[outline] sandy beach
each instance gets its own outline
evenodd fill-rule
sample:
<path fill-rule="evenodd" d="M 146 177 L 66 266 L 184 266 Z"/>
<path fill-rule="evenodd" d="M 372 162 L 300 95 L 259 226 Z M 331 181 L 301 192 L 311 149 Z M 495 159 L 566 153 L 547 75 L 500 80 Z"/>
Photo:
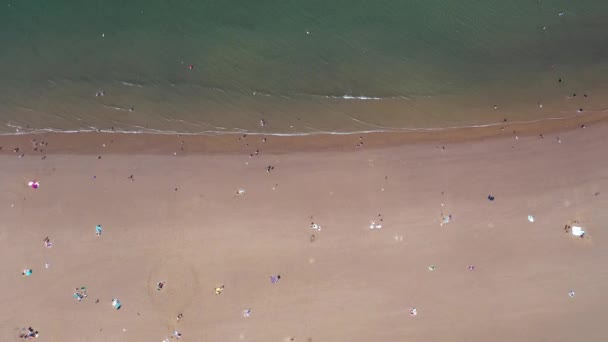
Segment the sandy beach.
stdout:
<path fill-rule="evenodd" d="M 0 271 L 3 275 L 0 320 L 0 341 L 17 341 L 21 328 L 34 327 L 42 341 L 162 341 L 178 331 L 183 341 L 367 342 L 372 341 L 606 341 L 608 329 L 603 320 L 608 302 L 607 242 L 608 170 L 605 148 L 608 125 L 599 119 L 579 118 L 556 123 L 500 127 L 421 135 L 413 133 L 299 137 L 227 136 L 210 137 L 103 134 L 45 134 L 0 137 L 0 218 Z M 582 239 L 564 231 L 564 226 L 576 219 L 587 232 Z M 87 297 L 79 301 L 72 295 L 79 287 L 86 287 Z M 112 298 L 121 300 L 120 311 L 112 307 Z M 23 269 L 32 269 L 31 276 L 21 276 Z M 40 182 L 37 189 L 27 186 L 30 181 Z M 96 225 L 104 227 L 100 236 L 96 236 Z M 53 247 L 44 246 L 47 236 Z M 219 295 L 214 289 L 225 286 Z"/>

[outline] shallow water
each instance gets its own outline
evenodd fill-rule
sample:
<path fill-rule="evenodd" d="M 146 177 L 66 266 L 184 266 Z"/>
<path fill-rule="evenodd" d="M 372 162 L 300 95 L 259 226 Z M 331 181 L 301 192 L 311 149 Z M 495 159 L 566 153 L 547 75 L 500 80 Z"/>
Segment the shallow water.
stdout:
<path fill-rule="evenodd" d="M 211 133 L 257 131 L 288 134 L 434 128 L 486 124 L 508 120 L 522 121 L 574 115 L 581 106 L 587 111 L 603 110 L 597 99 L 606 87 L 608 72 L 608 1 L 596 0 L 565 1 L 495 0 L 453 2 L 421 0 L 351 1 L 128 1 L 11 1 L 0 12 L 0 133 L 14 133 L 40 129 L 69 130 L 109 129 L 128 131 Z"/>

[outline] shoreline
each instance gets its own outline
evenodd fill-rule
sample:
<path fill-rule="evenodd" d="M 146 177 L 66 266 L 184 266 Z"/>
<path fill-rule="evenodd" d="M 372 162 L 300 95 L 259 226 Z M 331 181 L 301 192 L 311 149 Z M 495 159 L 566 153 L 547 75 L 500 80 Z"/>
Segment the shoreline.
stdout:
<path fill-rule="evenodd" d="M 75 132 L 49 132 L 0 135 L 0 154 L 39 155 L 71 153 L 69 154 L 95 154 L 100 153 L 123 154 L 137 153 L 148 154 L 161 154 L 174 153 L 178 155 L 206 153 L 235 153 L 262 150 L 266 153 L 278 153 L 345 150 L 354 150 L 360 147 L 371 148 L 380 148 L 423 143 L 434 143 L 441 144 L 493 139 L 502 139 L 567 132 L 592 125 L 606 125 L 608 121 L 608 112 L 584 114 L 561 118 L 554 118 L 524 122 L 508 122 L 476 126 L 430 129 L 415 129 L 408 131 L 378 131 L 343 133 L 279 134 L 251 133 L 196 134 L 166 133 L 127 133 L 107 131 Z M 41 142 L 47 143 L 44 147 L 36 145 Z M 12 152 L 18 148 L 19 152 Z"/>

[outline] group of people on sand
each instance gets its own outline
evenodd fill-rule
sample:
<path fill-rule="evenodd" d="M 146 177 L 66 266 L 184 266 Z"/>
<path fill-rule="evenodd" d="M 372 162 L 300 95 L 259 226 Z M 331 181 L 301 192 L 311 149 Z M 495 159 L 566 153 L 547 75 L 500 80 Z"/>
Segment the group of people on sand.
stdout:
<path fill-rule="evenodd" d="M 24 339 L 31 339 L 36 338 L 39 336 L 39 332 L 31 327 L 26 328 L 28 329 L 22 329 L 24 330 L 20 333 L 19 338 Z"/>
<path fill-rule="evenodd" d="M 574 221 L 573 225 L 569 224 L 566 224 L 564 228 L 564 231 L 567 233 L 571 233 L 576 236 L 580 237 L 581 239 L 585 237 L 585 233 L 583 229 L 578 226 L 575 225 L 579 223 L 576 221 Z M 572 230 L 575 229 L 574 231 Z"/>
<path fill-rule="evenodd" d="M 81 288 L 76 288 L 73 296 L 75 296 L 73 297 L 79 301 L 83 301 L 82 300 L 87 297 L 87 291 L 86 287 L 79 287 Z"/>

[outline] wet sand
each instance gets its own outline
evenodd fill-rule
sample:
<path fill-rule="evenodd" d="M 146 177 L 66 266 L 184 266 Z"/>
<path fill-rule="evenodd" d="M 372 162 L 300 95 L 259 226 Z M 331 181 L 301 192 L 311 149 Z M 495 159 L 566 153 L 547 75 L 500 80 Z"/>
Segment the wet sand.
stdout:
<path fill-rule="evenodd" d="M 505 118 L 504 122 L 483 127 L 423 130 L 404 132 L 386 132 L 359 134 L 325 134 L 290 136 L 255 134 L 195 135 L 161 134 L 126 134 L 103 131 L 84 133 L 57 133 L 6 135 L 0 135 L 0 155 L 35 156 L 42 158 L 48 154 L 157 154 L 161 155 L 174 154 L 179 156 L 194 154 L 244 154 L 249 155 L 257 150 L 267 153 L 283 154 L 295 152 L 336 151 L 355 151 L 362 147 L 374 149 L 407 145 L 430 144 L 437 147 L 447 143 L 483 141 L 505 138 L 510 139 L 528 136 L 534 137 L 579 129 L 583 126 L 589 126 L 608 121 L 608 112 L 586 113 L 566 118 L 528 123 L 511 122 Z"/>
<path fill-rule="evenodd" d="M 15 341 L 20 328 L 31 326 L 40 331 L 39 341 L 161 341 L 177 329 L 183 334 L 182 341 L 371 341 L 375 340 L 500 341 L 603 341 L 608 332 L 603 321 L 607 300 L 603 292 L 608 284 L 605 223 L 608 219 L 608 161 L 604 156 L 608 125 L 595 116 L 539 125 L 511 126 L 438 133 L 292 137 L 234 136 L 207 137 L 100 134 L 51 134 L 0 137 L 0 215 L 3 224 L 0 233 L 0 272 L 4 275 L 0 303 L 0 341 Z M 564 232 L 564 224 L 576 218 L 588 232 L 582 240 Z M 87 286 L 89 296 L 80 302 L 72 297 L 75 287 Z M 121 300 L 123 307 L 116 311 L 111 304 L 112 297 Z M 382 229 L 369 230 L 371 219 L 382 224 Z M 40 181 L 39 189 L 26 187 L 29 180 Z M 311 221 L 324 226 L 320 232 L 310 229 Z M 442 216 L 452 214 L 451 222 L 441 226 Z M 48 235 L 54 247 L 45 249 L 43 241 Z M 30 277 L 19 275 L 24 268 L 34 269 Z M 269 276 L 279 274 L 282 280 L 272 285 Z M 95 236 L 95 225 L 103 225 L 102 236 Z M 162 291 L 155 290 L 157 281 L 167 282 Z M 224 291 L 216 296 L 214 288 L 224 285 Z M 251 309 L 251 317 L 243 317 L 244 309 Z"/>

